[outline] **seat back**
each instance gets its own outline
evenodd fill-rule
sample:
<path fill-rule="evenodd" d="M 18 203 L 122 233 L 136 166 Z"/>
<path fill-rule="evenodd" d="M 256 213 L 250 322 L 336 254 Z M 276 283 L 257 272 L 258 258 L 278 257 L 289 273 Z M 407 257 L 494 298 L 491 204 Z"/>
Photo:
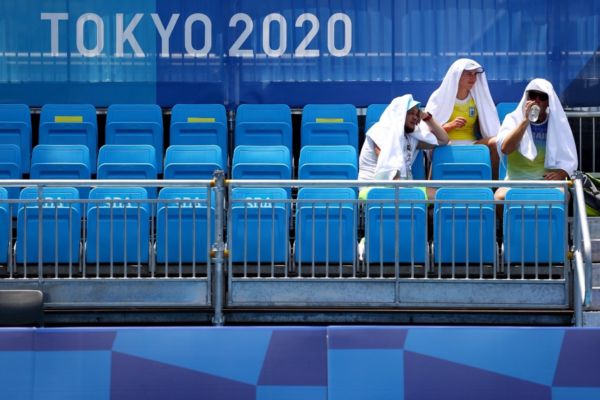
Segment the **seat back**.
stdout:
<path fill-rule="evenodd" d="M 223 169 L 222 162 L 223 158 L 221 148 L 216 145 L 172 145 L 167 148 L 164 165 L 164 179 L 212 179 L 215 170 Z"/>
<path fill-rule="evenodd" d="M 349 145 L 326 146 L 310 145 L 302 148 L 300 154 L 298 176 L 299 179 L 343 179 L 356 180 L 358 175 L 357 156 L 355 148 Z"/>
<path fill-rule="evenodd" d="M 8 204 L 4 201 L 8 199 L 8 191 L 4 188 L 0 187 L 0 264 L 7 264 L 10 245 L 9 241 L 12 236 L 12 232 L 10 232 L 10 223 L 11 213 Z"/>
<path fill-rule="evenodd" d="M 426 196 L 423 190 L 415 188 L 371 188 L 367 195 L 367 203 L 365 207 L 365 236 L 366 240 L 365 259 L 367 263 L 393 263 L 397 261 L 401 264 L 427 264 L 427 219 Z"/>
<path fill-rule="evenodd" d="M 496 104 L 496 108 L 500 122 L 501 124 L 506 116 L 506 115 L 514 111 L 518 106 L 518 102 L 504 102 Z M 505 179 L 506 173 L 507 157 L 504 155 L 502 155 L 502 159 L 499 163 L 499 174 L 498 179 L 501 180 Z"/>
<path fill-rule="evenodd" d="M 301 146 L 312 145 L 352 145 L 358 153 L 358 123 L 356 107 L 350 104 L 308 104 L 303 108 L 301 130 Z"/>
<path fill-rule="evenodd" d="M 365 129 L 365 133 L 377 122 L 378 122 L 381 116 L 389 104 L 372 104 L 367 107 L 366 116 Z"/>
<path fill-rule="evenodd" d="M 229 247 L 231 251 L 232 262 L 237 263 L 243 262 L 278 263 L 287 263 L 289 254 L 289 203 L 283 201 L 277 202 L 272 200 L 286 200 L 290 199 L 288 191 L 282 188 L 238 188 L 232 189 L 231 196 L 230 228 L 232 233 L 229 239 Z"/>
<path fill-rule="evenodd" d="M 91 174 L 96 172 L 96 161 L 98 137 L 98 132 L 96 110 L 94 106 L 90 104 L 47 104 L 42 107 L 40 116 L 39 139 L 39 144 L 58 145 L 85 145 L 88 150 L 88 156 Z"/>
<path fill-rule="evenodd" d="M 89 203 L 87 214 L 87 240 L 85 248 L 86 259 L 87 263 L 132 263 L 139 264 L 149 262 L 149 206 L 147 202 L 148 195 L 145 189 L 140 187 L 126 187 L 120 188 L 98 187 L 90 190 L 89 199 L 97 201 Z"/>
<path fill-rule="evenodd" d="M 496 264 L 495 215 L 495 206 L 491 203 L 480 203 L 476 201 L 493 201 L 493 191 L 488 188 L 439 188 L 436 193 L 436 201 L 442 201 L 434 206 L 434 262 L 462 264 Z"/>
<path fill-rule="evenodd" d="M 33 149 L 32 156 L 31 178 L 36 179 L 90 179 L 91 176 L 90 169 L 89 151 L 86 145 L 38 145 Z"/>
<path fill-rule="evenodd" d="M 62 188 L 50 187 L 42 189 L 42 196 L 44 200 L 42 204 L 41 229 L 40 233 L 40 205 L 38 201 L 39 189 L 35 187 L 27 187 L 20 192 L 20 200 L 24 200 L 19 205 L 17 222 L 16 262 L 22 264 L 37 263 L 39 259 L 39 243 L 41 239 L 42 257 L 42 263 L 76 264 L 79 262 L 81 230 L 81 206 L 76 202 L 79 198 L 79 192 L 74 188 L 70 187 Z"/>
<path fill-rule="evenodd" d="M 32 127 L 29 107 L 24 104 L 0 104 L 0 144 L 13 144 L 18 146 L 21 155 L 20 164 L 23 173 L 29 173 L 32 142 Z"/>
<path fill-rule="evenodd" d="M 232 166 L 232 179 L 291 179 L 292 174 L 290 153 L 288 148 L 284 146 L 237 146 L 234 152 Z"/>
<path fill-rule="evenodd" d="M 518 201 L 504 205 L 504 260 L 508 263 L 543 263 L 564 264 L 567 251 L 567 243 L 565 233 L 565 218 L 564 195 L 559 189 L 549 188 L 530 189 L 518 188 L 511 188 L 506 195 L 506 201 Z M 547 201 L 560 201 L 560 203 L 551 203 Z"/>
<path fill-rule="evenodd" d="M 357 219 L 356 192 L 350 188 L 301 188 L 298 192 L 296 212 L 296 223 L 295 232 L 296 236 L 295 253 L 295 261 L 300 264 L 323 263 L 351 263 L 355 261 L 357 241 L 356 236 Z"/>
<path fill-rule="evenodd" d="M 455 146 L 440 146 L 435 148 L 433 152 L 432 169 L 432 180 L 487 180 L 491 179 L 491 162 L 488 148 L 484 145 L 460 145 Z"/>
<path fill-rule="evenodd" d="M 264 145 L 268 146 L 279 145 L 287 147 L 290 155 L 293 154 L 292 141 L 292 132 L 291 111 L 288 105 L 282 104 L 243 104 L 238 107 L 236 114 L 235 130 L 234 134 L 235 138 L 235 146 L 244 145 L 251 145 L 255 146 Z"/>
<path fill-rule="evenodd" d="M 210 206 L 208 202 L 207 188 L 203 187 L 186 188 L 170 187 L 161 189 L 158 197 L 159 201 L 157 214 L 156 259 L 157 263 L 206 263 L 209 258 L 210 247 L 214 240 L 215 224 L 215 195 L 212 191 Z"/>
<path fill-rule="evenodd" d="M 105 145 L 100 148 L 98 159 L 97 179 L 157 179 L 157 170 L 155 164 L 155 149 L 149 145 Z M 156 198 L 156 188 L 148 188 L 149 198 Z"/>
<path fill-rule="evenodd" d="M 227 172 L 228 160 L 228 135 L 226 110 L 224 106 L 220 104 L 176 104 L 171 111 L 170 141 L 170 145 L 216 145 L 220 147 L 222 158 L 220 164 Z"/>
<path fill-rule="evenodd" d="M 503 121 L 507 114 L 508 114 L 514 111 L 518 106 L 518 102 L 501 102 L 496 105 L 496 108 L 500 123 L 502 124 Z"/>
<path fill-rule="evenodd" d="M 34 147 L 32 154 L 30 176 L 33 179 L 91 179 L 89 152 L 87 146 L 83 145 L 64 145 L 38 145 Z M 88 188 L 82 187 L 78 189 L 81 198 L 87 198 Z"/>
<path fill-rule="evenodd" d="M 22 179 L 22 155 L 19 146 L 12 144 L 0 144 L 0 179 Z M 20 189 L 16 187 L 7 187 L 6 190 L 9 199 L 18 199 Z M 18 211 L 16 204 L 12 203 L 10 207 L 12 216 L 16 216 Z"/>
<path fill-rule="evenodd" d="M 155 150 L 155 160 L 154 164 L 158 173 L 162 173 L 163 157 L 163 131 L 162 112 L 159 106 L 155 104 L 113 104 L 108 107 L 105 134 L 105 140 L 106 144 L 145 144 L 153 146 Z"/>

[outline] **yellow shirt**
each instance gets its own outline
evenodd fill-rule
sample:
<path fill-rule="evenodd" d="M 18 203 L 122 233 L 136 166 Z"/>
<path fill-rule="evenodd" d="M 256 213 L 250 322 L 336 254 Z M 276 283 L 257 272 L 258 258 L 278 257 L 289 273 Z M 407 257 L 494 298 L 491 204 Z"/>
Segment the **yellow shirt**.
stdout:
<path fill-rule="evenodd" d="M 541 180 L 546 172 L 545 163 L 545 156 L 547 140 L 548 119 L 540 124 L 530 124 L 530 128 L 537 152 L 536 158 L 532 161 L 525 157 L 517 150 L 508 155 L 508 159 L 507 176 L 509 180 Z"/>
<path fill-rule="evenodd" d="M 474 141 L 478 140 L 478 135 L 476 131 L 476 126 L 478 119 L 478 114 L 474 99 L 470 95 L 464 100 L 455 100 L 453 111 L 448 121 L 448 123 L 459 117 L 465 118 L 467 122 L 462 128 L 457 128 L 449 132 L 448 134 L 451 141 Z"/>

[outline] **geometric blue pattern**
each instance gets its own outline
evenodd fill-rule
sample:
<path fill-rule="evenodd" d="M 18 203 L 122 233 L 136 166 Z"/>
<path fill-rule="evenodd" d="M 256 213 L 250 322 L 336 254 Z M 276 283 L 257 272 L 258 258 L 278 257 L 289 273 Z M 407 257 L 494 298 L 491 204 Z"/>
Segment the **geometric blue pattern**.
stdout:
<path fill-rule="evenodd" d="M 404 399 L 404 371 L 403 350 L 394 349 L 344 350 L 333 349 L 329 351 L 329 400 L 360 400 L 367 399 L 371 400 L 388 399 L 400 400 Z M 426 371 L 421 371 L 426 375 Z"/>
<path fill-rule="evenodd" d="M 0 351 L 0 366 L 2 366 L 2 371 L 0 374 L 0 399 L 33 399 L 34 379 L 34 374 L 30 372 L 35 371 L 35 353 L 32 351 L 20 351 Z M 0 338 L 5 335 L 0 334 Z"/>
<path fill-rule="evenodd" d="M 120 332 L 113 347 L 114 351 L 185 368 L 235 380 L 253 385 L 257 383 L 263 361 L 265 357 L 271 336 L 271 329 L 217 328 L 210 327 L 191 330 L 186 328 L 127 329 Z"/>
<path fill-rule="evenodd" d="M 327 400 L 327 388 L 323 386 L 258 386 L 256 390 L 256 400 Z"/>
<path fill-rule="evenodd" d="M 262 386 L 276 385 L 295 386 L 314 386 L 327 387 L 327 340 L 323 328 L 294 328 L 273 331 L 269 349 L 262 365 L 262 369 L 258 384 Z M 280 368 L 283 364 L 286 368 Z"/>
<path fill-rule="evenodd" d="M 405 400 L 439 399 L 452 400 L 474 399 L 499 400 L 512 399 L 551 400 L 551 387 L 543 385 L 455 363 L 411 352 L 405 350 Z"/>
<path fill-rule="evenodd" d="M 554 378 L 554 373 L 558 361 L 560 348 L 564 334 L 564 329 L 484 328 L 412 328 L 408 334 L 405 349 L 422 354 L 518 378 L 545 385 L 551 385 Z"/>
<path fill-rule="evenodd" d="M 110 386 L 111 351 L 37 351 L 35 355 L 34 382 L 34 398 L 53 400 L 79 399 L 102 400 L 108 398 Z"/>
<path fill-rule="evenodd" d="M 600 388 L 568 388 L 554 387 L 552 390 L 552 399 L 555 400 L 596 400 L 600 399 Z"/>
<path fill-rule="evenodd" d="M 561 355 L 554 379 L 554 386 L 581 387 L 591 387 L 600 388 L 600 339 L 597 329 L 580 329 L 578 330 L 570 330 L 565 333 L 565 338 L 561 350 Z"/>
<path fill-rule="evenodd" d="M 487 398 L 495 400 L 525 398 L 529 400 L 600 400 L 600 328 L 408 327 L 361 327 L 214 327 L 150 328 L 0 329 L 0 399 L 118 399 L 136 400 L 201 398 L 208 400 L 264 400 L 391 399 L 398 400 Z"/>

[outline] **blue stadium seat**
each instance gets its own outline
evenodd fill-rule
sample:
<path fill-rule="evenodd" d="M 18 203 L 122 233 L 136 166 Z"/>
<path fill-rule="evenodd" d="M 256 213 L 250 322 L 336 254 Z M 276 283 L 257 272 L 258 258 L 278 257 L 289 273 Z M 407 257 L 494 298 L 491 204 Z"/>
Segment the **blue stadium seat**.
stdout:
<path fill-rule="evenodd" d="M 289 199 L 289 194 L 284 188 L 238 188 L 232 189 L 230 225 L 231 229 L 230 244 L 232 261 L 236 263 L 243 262 L 287 263 L 289 250 L 289 204 L 282 202 L 272 202 L 272 200 L 282 200 Z"/>
<path fill-rule="evenodd" d="M 14 144 L 0 144 L 0 179 L 22 179 L 22 156 L 20 148 Z M 6 189 L 9 199 L 18 199 L 20 189 L 16 187 L 8 187 Z M 17 216 L 17 206 L 13 203 L 10 207 L 12 216 Z"/>
<path fill-rule="evenodd" d="M 98 136 L 98 132 L 96 110 L 92 104 L 45 104 L 41 110 L 39 132 L 39 143 L 53 145 L 85 145 L 88 150 L 89 156 L 88 156 L 91 173 L 96 174 L 96 160 Z"/>
<path fill-rule="evenodd" d="M 162 173 L 163 159 L 163 131 L 162 112 L 159 106 L 155 104 L 113 104 L 108 107 L 105 134 L 105 140 L 106 144 L 145 144 L 153 146 L 155 150 L 155 160 L 154 164 L 158 173 Z"/>
<path fill-rule="evenodd" d="M 232 166 L 232 179 L 291 179 L 292 173 L 290 153 L 288 148 L 284 146 L 247 146 L 237 146 L 234 151 Z"/>
<path fill-rule="evenodd" d="M 7 264 L 8 260 L 9 250 L 10 246 L 9 239 L 13 233 L 10 230 L 10 214 L 8 204 L 2 200 L 8 200 L 8 191 L 4 188 L 0 187 L 0 264 Z"/>
<path fill-rule="evenodd" d="M 477 203 L 478 200 L 487 201 L 493 201 L 493 191 L 488 188 L 440 188 L 436 193 L 436 201 L 442 201 L 442 203 L 436 203 L 434 209 L 434 262 L 476 265 L 485 263 L 496 265 L 495 216 L 495 206 L 491 203 Z M 457 200 L 470 201 L 452 203 Z"/>
<path fill-rule="evenodd" d="M 547 188 L 537 189 L 511 188 L 506 195 L 506 201 L 517 201 L 517 203 L 505 204 L 504 209 L 504 242 L 503 247 L 505 263 L 543 263 L 564 264 L 567 248 L 564 222 L 565 218 L 564 195 L 559 189 Z M 548 203 L 557 200 L 561 203 Z M 518 203 L 518 201 L 525 201 L 530 203 Z M 530 202 L 535 199 L 535 203 Z"/>
<path fill-rule="evenodd" d="M 435 148 L 433 152 L 432 169 L 432 180 L 490 180 L 492 175 L 491 172 L 491 162 L 488 148 L 484 145 L 470 145 L 460 146 L 440 146 Z"/>
<path fill-rule="evenodd" d="M 98 202 L 89 203 L 87 214 L 87 224 L 86 228 L 87 238 L 85 249 L 86 253 L 86 262 L 91 263 L 132 263 L 139 264 L 149 262 L 149 203 L 142 201 L 148 198 L 146 190 L 140 187 L 112 188 L 102 187 L 91 189 L 89 196 L 90 200 L 98 200 Z"/>
<path fill-rule="evenodd" d="M 301 188 L 298 192 L 298 201 L 296 211 L 296 228 L 295 259 L 297 263 L 305 264 L 318 263 L 353 263 L 356 255 L 357 239 L 357 208 L 354 202 L 357 197 L 355 191 L 349 188 Z"/>
<path fill-rule="evenodd" d="M 156 223 L 157 227 L 156 240 L 156 262 L 161 263 L 207 263 L 210 251 L 210 245 L 214 242 L 215 222 L 215 196 L 212 192 L 210 211 L 210 227 L 208 223 L 209 217 L 208 212 L 207 189 L 202 187 L 188 188 L 181 188 L 171 187 L 162 189 L 159 193 L 159 200 L 165 200 L 165 202 L 159 202 Z"/>
<path fill-rule="evenodd" d="M 507 156 L 503 154 L 501 157 L 498 167 L 498 179 L 500 180 L 504 180 L 506 176 L 507 170 L 507 166 L 508 160 Z"/>
<path fill-rule="evenodd" d="M 155 148 L 149 145 L 105 145 L 100 148 L 98 158 L 97 179 L 157 179 L 157 169 L 155 165 Z M 148 188 L 148 193 L 150 198 L 156 198 L 156 188 Z"/>
<path fill-rule="evenodd" d="M 366 116 L 365 133 L 377 122 L 378 122 L 382 114 L 389 104 L 372 104 L 367 107 Z"/>
<path fill-rule="evenodd" d="M 221 149 L 222 159 L 221 164 L 226 172 L 228 169 L 228 135 L 226 109 L 222 104 L 176 104 L 172 109 L 171 115 L 170 138 L 170 145 L 218 145 Z"/>
<path fill-rule="evenodd" d="M 245 145 L 264 146 L 281 145 L 287 147 L 291 156 L 293 154 L 292 141 L 292 132 L 291 111 L 288 105 L 282 104 L 242 104 L 237 108 L 234 138 L 235 146 Z"/>
<path fill-rule="evenodd" d="M 220 147 L 216 145 L 173 145 L 168 147 L 165 155 L 164 174 L 164 179 L 212 179 L 215 170 L 223 169 L 222 162 L 222 151 Z"/>
<path fill-rule="evenodd" d="M 418 149 L 415 154 L 412 166 L 412 174 L 414 180 L 427 180 L 426 173 L 424 153 L 423 150 Z"/>
<path fill-rule="evenodd" d="M 42 232 L 39 232 L 39 219 L 38 188 L 34 187 L 29 187 L 22 190 L 20 196 L 20 200 L 33 200 L 20 203 L 17 220 L 16 262 L 20 264 L 38 263 L 39 257 L 38 248 L 40 237 L 42 241 L 42 263 L 57 263 L 61 264 L 72 263 L 77 264 L 79 260 L 81 231 L 81 218 L 80 205 L 76 202 L 67 202 L 63 200 L 79 200 L 78 190 L 72 187 L 62 188 L 47 187 L 42 189 L 42 195 L 45 201 L 42 205 Z"/>
<path fill-rule="evenodd" d="M 400 264 L 408 264 L 412 263 L 425 265 L 427 261 L 427 210 L 425 193 L 421 190 L 416 188 L 402 188 L 397 190 L 392 188 L 372 188 L 368 193 L 365 216 L 365 231 L 366 243 L 365 254 L 367 263 L 395 263 L 397 259 Z M 405 202 L 393 203 L 396 199 L 401 201 L 412 200 L 411 202 Z"/>
<path fill-rule="evenodd" d="M 29 107 L 24 104 L 0 104 L 0 144 L 13 144 L 19 147 L 21 155 L 21 164 L 22 173 L 29 173 L 32 141 L 32 127 Z"/>
<path fill-rule="evenodd" d="M 38 145 L 34 147 L 31 160 L 32 162 L 30 173 L 32 179 L 91 179 L 89 151 L 86 145 L 65 145 Z M 80 198 L 87 198 L 90 189 L 81 187 L 79 190 Z"/>
<path fill-rule="evenodd" d="M 343 179 L 356 180 L 358 175 L 357 156 L 355 148 L 349 145 L 325 146 L 309 145 L 302 148 L 300 153 L 298 176 L 299 179 Z"/>
<path fill-rule="evenodd" d="M 350 145 L 354 147 L 358 154 L 358 120 L 355 106 L 348 104 L 309 104 L 303 107 L 301 129 L 301 146 L 312 145 Z"/>
<path fill-rule="evenodd" d="M 499 118 L 501 124 L 502 123 L 507 114 L 511 113 L 513 111 L 517 108 L 518 104 L 517 102 L 506 102 L 502 103 L 497 103 L 496 107 Z M 506 168 L 507 158 L 504 154 L 500 163 L 499 161 L 499 174 L 498 179 L 503 180 L 506 175 Z"/>
<path fill-rule="evenodd" d="M 496 108 L 500 123 L 502 123 L 507 114 L 511 113 L 512 112 L 517 108 L 518 104 L 518 102 L 501 102 L 496 105 Z"/>

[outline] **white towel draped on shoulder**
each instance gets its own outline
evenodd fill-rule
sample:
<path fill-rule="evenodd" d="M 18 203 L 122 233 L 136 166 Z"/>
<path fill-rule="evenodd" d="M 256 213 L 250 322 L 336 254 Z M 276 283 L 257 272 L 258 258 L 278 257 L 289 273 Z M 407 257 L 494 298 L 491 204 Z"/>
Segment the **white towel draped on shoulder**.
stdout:
<path fill-rule="evenodd" d="M 480 64 L 470 59 L 463 58 L 454 62 L 449 69 L 444 77 L 440 87 L 433 92 L 428 101 L 426 108 L 433 116 L 440 125 L 447 123 L 452 113 L 455 104 L 459 81 L 463 70 L 473 70 L 478 68 L 482 68 Z M 471 90 L 471 94 L 476 104 L 481 134 L 485 138 L 496 136 L 500 128 L 500 124 L 495 105 L 490 92 L 485 72 L 483 72 L 478 75 L 476 82 Z"/>
<path fill-rule="evenodd" d="M 409 139 L 413 153 L 419 141 L 437 145 L 438 143 L 437 139 L 433 133 L 421 130 L 419 125 L 415 126 L 415 131 L 408 135 L 405 135 L 404 128 L 408 105 L 415 103 L 411 95 L 404 95 L 393 100 L 389 106 L 385 109 L 379 121 L 370 128 L 367 134 L 380 149 L 375 172 L 375 178 L 382 180 L 389 180 L 393 178 L 398 171 L 404 171 L 405 165 L 405 159 L 404 150 Z"/>
<path fill-rule="evenodd" d="M 525 118 L 524 111 L 528 91 L 533 90 L 548 94 L 549 99 L 548 112 L 548 128 L 546 142 L 546 152 L 544 165 L 546 169 L 562 169 L 570 175 L 576 170 L 578 163 L 577 152 L 572 132 L 565 113 L 551 83 L 544 79 L 534 79 L 528 84 L 516 110 L 506 116 L 500 130 L 498 137 L 498 151 L 500 152 L 501 147 L 508 133 L 512 132 Z M 537 155 L 537 151 L 529 125 L 519 145 L 518 151 L 529 160 L 534 160 Z"/>

